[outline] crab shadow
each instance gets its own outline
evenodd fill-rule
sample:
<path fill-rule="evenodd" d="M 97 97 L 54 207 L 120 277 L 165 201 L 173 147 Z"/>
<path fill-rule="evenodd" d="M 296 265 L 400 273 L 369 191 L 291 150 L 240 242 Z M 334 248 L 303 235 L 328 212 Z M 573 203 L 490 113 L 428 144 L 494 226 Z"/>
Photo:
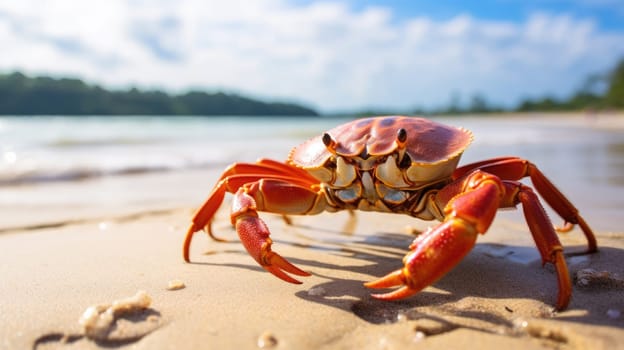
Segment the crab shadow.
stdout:
<path fill-rule="evenodd" d="M 301 243 L 297 236 L 292 239 L 274 239 L 277 243 L 318 251 L 319 261 L 287 256 L 288 261 L 326 280 L 294 294 L 299 298 L 350 312 L 362 319 L 373 324 L 382 324 L 396 321 L 398 316 L 418 307 L 444 307 L 455 304 L 468 297 L 489 299 L 534 299 L 548 305 L 554 305 L 557 293 L 556 275 L 550 263 L 543 268 L 536 247 L 510 246 L 493 243 L 478 243 L 460 264 L 432 285 L 435 290 L 428 288 L 409 298 L 395 301 L 381 301 L 370 296 L 371 290 L 362 286 L 366 280 L 336 277 L 314 271 L 325 269 L 341 270 L 347 272 L 339 275 L 363 274 L 377 278 L 402 267 L 402 259 L 414 237 L 409 235 L 385 232 L 362 236 L 339 230 L 304 225 L 292 224 L 294 228 L 303 232 L 308 239 L 307 243 Z M 557 317 L 563 320 L 589 324 L 614 326 L 624 329 L 624 324 L 605 317 L 594 317 L 610 308 L 624 310 L 624 301 L 621 297 L 624 286 L 613 288 L 580 288 L 573 284 L 573 297 L 570 308 L 583 310 L 570 316 L 562 314 Z M 624 249 L 605 246 L 598 253 L 582 256 L 583 263 L 572 266 L 569 261 L 571 276 L 580 268 L 590 267 L 600 271 L 614 269 L 606 262 L 624 260 Z M 488 311 L 467 308 L 462 310 L 452 309 L 455 315 L 512 328 L 511 319 Z M 251 264 L 196 262 L 200 264 L 246 269 L 265 273 L 260 266 Z M 337 255 L 354 259 L 359 263 L 338 265 L 323 261 L 323 254 Z M 310 243 L 305 231 L 323 232 L 329 239 Z M 229 253 L 247 255 L 243 249 L 226 249 L 211 252 L 211 254 Z M 608 305 L 598 300 L 616 300 L 617 305 Z M 503 306 L 502 310 L 513 314 L 511 307 Z M 573 251 L 580 251 L 583 247 L 566 247 Z M 487 329 L 478 329 L 487 332 L 493 332 Z M 424 316 L 435 319 L 435 315 Z"/>

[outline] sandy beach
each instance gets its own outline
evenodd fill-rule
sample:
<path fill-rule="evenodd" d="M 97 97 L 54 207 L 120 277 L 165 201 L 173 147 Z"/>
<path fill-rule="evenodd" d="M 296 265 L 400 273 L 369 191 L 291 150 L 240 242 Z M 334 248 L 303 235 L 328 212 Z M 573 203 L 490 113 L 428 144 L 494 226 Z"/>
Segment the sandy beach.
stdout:
<path fill-rule="evenodd" d="M 553 313 L 557 290 L 556 276 L 551 265 L 543 266 L 520 211 L 501 211 L 488 233 L 480 237 L 476 247 L 454 270 L 419 294 L 396 303 L 373 300 L 363 284 L 402 266 L 401 260 L 413 238 L 408 231 L 425 229 L 435 222 L 424 222 L 405 216 L 359 212 L 352 218 L 345 212 L 292 218 L 292 225 L 287 225 L 279 215 L 261 214 L 272 231 L 273 249 L 310 274 L 301 285 L 287 284 L 261 269 L 246 253 L 228 222 L 228 197 L 214 224 L 215 233 L 234 241 L 221 244 L 198 232 L 192 243 L 190 265 L 182 260 L 182 242 L 190 219 L 221 172 L 217 169 L 117 176 L 41 185 L 29 184 L 11 187 L 10 196 L 31 196 L 44 187 L 47 195 L 39 204 L 29 203 L 3 207 L 0 229 L 0 349 L 90 349 L 113 348 L 152 349 L 469 349 L 624 349 L 624 232 L 615 217 L 605 214 L 603 207 L 586 204 L 600 201 L 592 196 L 591 189 L 564 187 L 596 234 L 600 250 L 597 254 L 567 257 L 573 284 L 573 296 L 568 310 Z M 87 337 L 79 320 L 88 308 L 132 297 L 140 290 L 152 298 L 149 307 L 130 314 L 117 314 L 102 338 Z M 586 243 L 579 229 L 559 236 L 567 252 L 581 251 Z M 132 192 L 139 200 L 102 199 L 106 189 Z M 49 198 L 63 194 L 76 199 L 57 206 Z M 177 196 L 162 196 L 158 188 L 174 188 Z M 169 282 L 184 283 L 182 289 L 168 290 Z M 620 198 L 610 198 L 607 203 L 617 203 Z"/>
<path fill-rule="evenodd" d="M 410 228 L 425 229 L 429 223 L 395 215 L 360 213 L 353 218 L 341 213 L 296 218 L 290 227 L 276 215 L 262 215 L 273 230 L 274 249 L 311 274 L 301 285 L 286 284 L 260 269 L 238 242 L 218 243 L 198 234 L 192 245 L 192 264 L 183 263 L 180 247 L 193 207 L 138 211 L 128 208 L 103 213 L 95 207 L 84 209 L 84 219 L 62 225 L 42 225 L 17 232 L 6 230 L 0 234 L 1 289 L 0 335 L 2 348 L 19 349 L 130 347 L 137 349 L 211 348 L 346 349 L 397 349 L 404 348 L 451 349 L 470 344 L 482 349 L 553 349 L 623 349 L 624 329 L 624 285 L 619 277 L 624 276 L 624 234 L 620 232 L 597 232 L 601 251 L 593 255 L 568 258 L 572 277 L 585 268 L 608 272 L 610 278 L 575 282 L 570 309 L 557 313 L 551 312 L 556 294 L 556 279 L 551 266 L 542 267 L 519 212 L 503 212 L 467 258 L 442 280 L 413 297 L 396 303 L 373 300 L 362 284 L 398 267 L 412 236 L 406 233 Z M 109 339 L 95 341 L 84 337 L 78 320 L 88 307 L 129 297 L 142 289 L 153 298 L 149 310 L 117 321 Z M 585 240 L 577 230 L 561 237 L 564 245 L 572 250 L 581 250 Z M 214 227 L 224 237 L 236 238 L 222 210 Z M 175 279 L 184 283 L 185 289 L 167 290 L 167 284 Z M 189 177 L 216 178 L 216 173 L 195 173 Z"/>

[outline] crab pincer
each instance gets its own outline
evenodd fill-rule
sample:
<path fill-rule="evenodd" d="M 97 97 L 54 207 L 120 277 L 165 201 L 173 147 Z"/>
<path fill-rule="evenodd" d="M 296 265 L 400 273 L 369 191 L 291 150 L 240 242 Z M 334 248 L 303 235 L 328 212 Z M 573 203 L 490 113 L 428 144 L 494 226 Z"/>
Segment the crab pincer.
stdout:
<path fill-rule="evenodd" d="M 444 208 L 446 220 L 437 226 L 425 232 L 416 238 L 410 247 L 412 249 L 404 258 L 404 267 L 389 274 L 376 281 L 365 283 L 366 288 L 387 288 L 401 286 L 403 287 L 384 294 L 372 294 L 375 298 L 385 300 L 393 300 L 408 297 L 430 285 L 443 276 L 459 263 L 471 250 L 474 246 L 479 233 L 484 233 L 490 225 L 498 208 L 498 203 L 504 192 L 504 187 L 502 183 L 497 177 L 477 171 L 462 181 L 462 192 L 455 196 Z"/>
<path fill-rule="evenodd" d="M 296 284 L 302 283 L 289 275 L 285 272 L 300 276 L 310 276 L 310 274 L 293 265 L 280 255 L 271 250 L 272 241 L 270 238 L 270 232 L 263 220 L 259 218 L 257 213 L 256 202 L 252 196 L 247 193 L 249 187 L 241 187 L 234 196 L 232 204 L 231 216 L 232 224 L 234 225 L 243 245 L 251 256 L 266 270 L 284 281 Z"/>

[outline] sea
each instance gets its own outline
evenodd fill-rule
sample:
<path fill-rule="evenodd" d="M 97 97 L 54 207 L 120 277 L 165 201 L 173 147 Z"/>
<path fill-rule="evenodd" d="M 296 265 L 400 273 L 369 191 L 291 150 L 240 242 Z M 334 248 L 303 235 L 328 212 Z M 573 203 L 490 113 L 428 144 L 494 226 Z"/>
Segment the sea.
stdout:
<path fill-rule="evenodd" d="M 220 170 L 233 162 L 251 162 L 261 157 L 284 160 L 292 147 L 306 140 L 350 119 L 330 116 L 314 118 L 290 117 L 272 117 L 94 116 L 66 117 L 62 116 L 16 117 L 0 117 L 0 231 L 53 221 L 70 207 L 78 218 L 84 205 L 90 207 L 90 213 L 101 207 L 105 211 L 116 207 L 153 208 L 197 205 L 208 194 Z M 530 114 L 447 117 L 435 117 L 437 121 L 470 129 L 474 135 L 474 143 L 465 151 L 461 164 L 494 157 L 514 155 L 528 159 L 537 165 L 583 212 L 587 212 L 600 229 L 622 232 L 619 220 L 624 203 L 624 116 Z"/>

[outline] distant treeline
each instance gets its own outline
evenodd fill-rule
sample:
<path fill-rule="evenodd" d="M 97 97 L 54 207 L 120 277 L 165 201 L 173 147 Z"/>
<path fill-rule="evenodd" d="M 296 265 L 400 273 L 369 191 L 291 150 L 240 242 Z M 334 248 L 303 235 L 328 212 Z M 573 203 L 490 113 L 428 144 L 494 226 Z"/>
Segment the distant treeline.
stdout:
<path fill-rule="evenodd" d="M 508 112 L 524 112 L 541 111 L 545 112 L 586 110 L 590 111 L 607 110 L 624 110 L 624 58 L 610 71 L 603 74 L 595 74 L 587 77 L 581 88 L 567 98 L 559 99 L 548 96 L 536 99 L 524 99 L 513 108 L 504 108 L 491 103 L 482 95 L 478 94 L 471 97 L 469 102 L 462 105 L 459 94 L 452 94 L 449 103 L 445 106 L 434 108 L 416 108 L 408 111 L 392 110 L 366 110 L 355 113 L 347 112 L 346 115 L 377 115 L 400 114 L 441 115 L 482 114 Z"/>
<path fill-rule="evenodd" d="M 48 77 L 29 77 L 19 73 L 0 75 L 0 115 L 260 115 L 283 116 L 315 116 L 319 114 L 313 109 L 295 104 L 279 102 L 264 102 L 233 94 L 193 91 L 178 95 L 170 95 L 161 91 L 141 91 L 135 88 L 124 91 L 111 91 L 95 85 L 89 85 L 78 79 L 56 79 Z"/>
<path fill-rule="evenodd" d="M 519 104 L 516 111 L 560 111 L 588 109 L 593 110 L 616 109 L 624 109 L 624 59 L 621 59 L 617 65 L 609 72 L 602 74 L 597 74 L 587 77 L 583 86 L 570 97 L 566 99 L 559 100 L 551 97 L 547 97 L 535 100 L 525 100 Z"/>
<path fill-rule="evenodd" d="M 275 102 L 263 102 L 233 94 L 193 91 L 177 95 L 171 95 L 161 91 L 141 91 L 135 88 L 124 91 L 110 91 L 95 85 L 89 85 L 78 79 L 57 79 L 46 77 L 28 77 L 20 73 L 0 75 L 0 115 L 207 115 L 229 115 L 314 116 L 320 115 L 315 109 L 291 103 Z M 604 74 L 598 74 L 588 77 L 582 87 L 568 98 L 560 99 L 549 97 L 522 100 L 515 108 L 503 108 L 490 103 L 484 96 L 477 94 L 466 104 L 462 104 L 458 95 L 453 94 L 448 105 L 432 109 L 417 108 L 410 110 L 375 110 L 353 111 L 332 114 L 356 116 L 398 114 L 445 115 L 476 114 L 509 112 L 597 110 L 624 109 L 624 58 L 612 70 Z"/>

